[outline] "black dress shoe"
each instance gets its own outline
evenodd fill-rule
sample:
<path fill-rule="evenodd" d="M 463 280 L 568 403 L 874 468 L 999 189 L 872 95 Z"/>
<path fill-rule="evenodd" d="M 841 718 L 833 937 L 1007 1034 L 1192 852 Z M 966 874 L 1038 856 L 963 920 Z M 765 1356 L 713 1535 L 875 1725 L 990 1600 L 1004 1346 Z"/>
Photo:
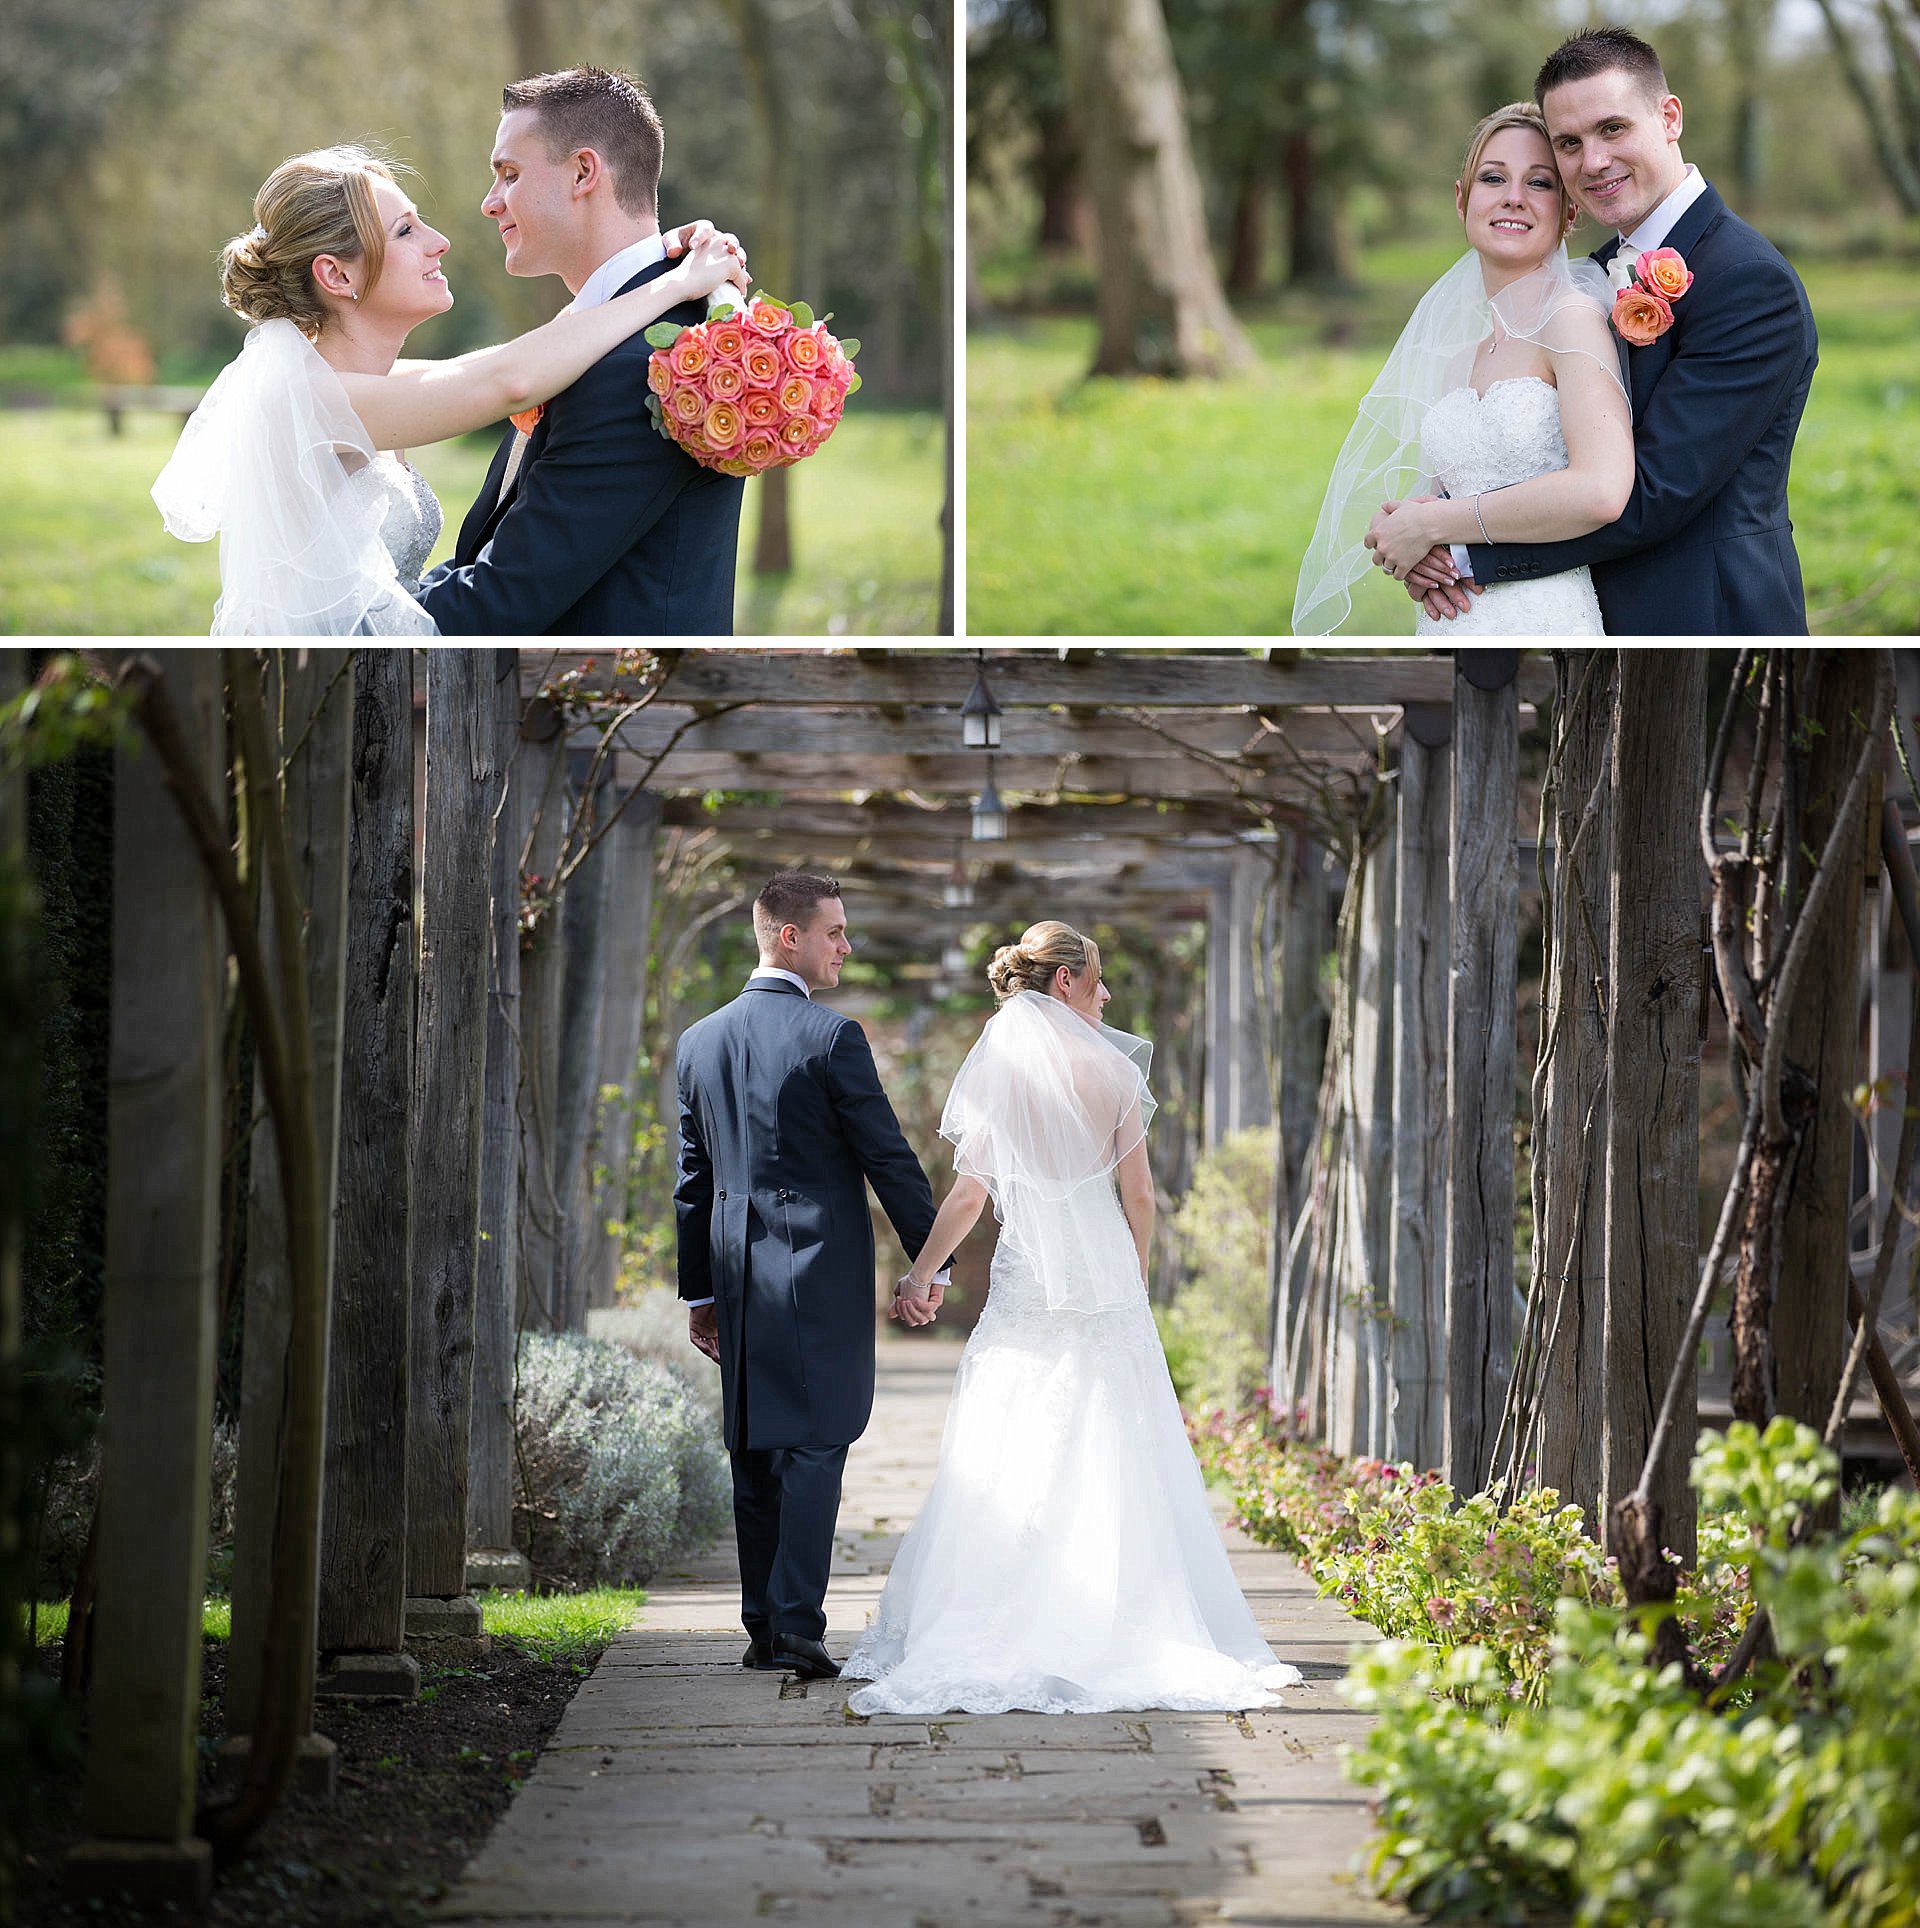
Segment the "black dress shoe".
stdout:
<path fill-rule="evenodd" d="M 741 1664 L 744 1668 L 754 1670 L 782 1670 L 785 1664 L 776 1656 L 771 1640 L 754 1639 L 743 1655 Z"/>
<path fill-rule="evenodd" d="M 831 1679 L 839 1677 L 841 1669 L 821 1642 L 807 1638 L 776 1633 L 772 1639 L 777 1666 L 793 1671 L 804 1679 Z"/>

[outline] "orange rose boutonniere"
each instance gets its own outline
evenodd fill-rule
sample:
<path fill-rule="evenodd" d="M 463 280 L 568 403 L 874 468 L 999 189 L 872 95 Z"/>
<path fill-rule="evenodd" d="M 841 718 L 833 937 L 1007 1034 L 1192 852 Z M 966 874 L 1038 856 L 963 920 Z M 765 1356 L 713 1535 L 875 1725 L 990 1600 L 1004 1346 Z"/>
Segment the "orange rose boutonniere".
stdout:
<path fill-rule="evenodd" d="M 530 436 L 534 429 L 545 414 L 545 404 L 536 404 L 531 408 L 511 414 L 508 418 L 514 427 L 522 433 Z"/>
<path fill-rule="evenodd" d="M 1673 304 L 1688 291 L 1694 278 L 1679 251 L 1667 246 L 1637 254 L 1624 250 L 1610 263 L 1609 276 L 1615 291 L 1611 320 L 1617 332 L 1632 346 L 1648 346 L 1673 326 Z"/>

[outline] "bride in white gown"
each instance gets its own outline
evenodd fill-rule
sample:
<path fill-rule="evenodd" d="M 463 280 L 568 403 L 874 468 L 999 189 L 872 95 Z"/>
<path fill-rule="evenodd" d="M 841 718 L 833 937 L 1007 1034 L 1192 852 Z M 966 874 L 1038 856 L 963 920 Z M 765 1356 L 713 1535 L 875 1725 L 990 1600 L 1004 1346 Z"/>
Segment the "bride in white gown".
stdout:
<path fill-rule="evenodd" d="M 1402 582 L 1437 549 L 1494 542 L 1538 544 L 1580 536 L 1618 519 L 1634 485 L 1632 428 L 1605 272 L 1588 260 L 1569 262 L 1563 239 L 1575 216 L 1538 108 L 1517 102 L 1483 119 L 1470 140 L 1455 200 L 1470 251 L 1426 293 L 1366 398 L 1335 466 L 1295 595 L 1294 633 L 1330 634 L 1351 616 L 1353 589 L 1376 563 Z M 1426 640 L 1488 634 L 1600 634 L 1604 624 L 1589 572 L 1583 568 L 1484 586 L 1464 614 L 1438 618 L 1416 605 L 1416 633 Z"/>
<path fill-rule="evenodd" d="M 1268 1705 L 1301 1675 L 1273 1658 L 1237 1585 L 1211 1514 L 1148 1305 L 1144 1272 L 1154 1208 L 1144 1134 L 1154 1106 L 1145 1075 L 1150 1046 L 1099 1021 L 1107 997 L 1096 947 L 1065 924 L 1045 921 L 996 954 L 988 973 L 1000 1003 L 956 1077 L 940 1126 L 955 1147 L 956 1180 L 901 1294 L 938 1302 L 931 1278 L 992 1200 L 1001 1223 L 987 1303 L 958 1367 L 936 1478 L 892 1568 L 874 1619 L 841 1670 L 865 1682 L 848 1703 L 858 1714 L 1149 1709 L 1232 1710 Z"/>

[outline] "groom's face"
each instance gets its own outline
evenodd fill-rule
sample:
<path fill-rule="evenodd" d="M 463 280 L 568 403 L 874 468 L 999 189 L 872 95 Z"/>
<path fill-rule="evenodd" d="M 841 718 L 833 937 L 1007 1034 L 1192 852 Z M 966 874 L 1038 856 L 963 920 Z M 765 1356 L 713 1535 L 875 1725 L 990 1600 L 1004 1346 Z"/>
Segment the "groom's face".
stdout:
<path fill-rule="evenodd" d="M 794 923 L 784 927 L 782 949 L 791 960 L 790 966 L 816 991 L 837 988 L 843 963 L 852 952 L 843 900 L 833 896 L 816 902 L 805 925 Z"/>
<path fill-rule="evenodd" d="M 575 172 L 572 155 L 553 156 L 536 109 L 522 107 L 502 116 L 491 158 L 492 184 L 482 204 L 482 212 L 499 226 L 508 274 L 525 277 L 556 273 L 571 256 L 582 205 L 574 192 Z"/>
<path fill-rule="evenodd" d="M 1675 96 L 1654 91 L 1633 74 L 1614 69 L 1551 89 L 1541 104 L 1561 174 L 1576 204 L 1596 222 L 1625 234 L 1639 225 L 1679 184 L 1686 171 L 1678 145 L 1682 129 L 1681 103 Z"/>

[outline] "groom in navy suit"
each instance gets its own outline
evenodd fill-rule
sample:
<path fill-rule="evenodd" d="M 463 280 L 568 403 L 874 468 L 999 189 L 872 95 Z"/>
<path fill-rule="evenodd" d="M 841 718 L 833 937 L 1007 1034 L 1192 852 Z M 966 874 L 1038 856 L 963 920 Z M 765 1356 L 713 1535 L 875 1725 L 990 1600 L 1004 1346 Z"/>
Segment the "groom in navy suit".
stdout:
<path fill-rule="evenodd" d="M 1652 46 L 1622 28 L 1576 34 L 1544 63 L 1535 88 L 1566 186 L 1581 210 L 1616 233 L 1593 257 L 1605 268 L 1624 250 L 1677 249 L 1694 280 L 1672 304 L 1673 324 L 1650 345 L 1621 346 L 1632 404 L 1636 468 L 1635 489 L 1620 519 L 1581 538 L 1542 544 L 1476 544 L 1436 549 L 1408 575 L 1409 590 L 1438 617 L 1465 610 L 1474 586 L 1537 578 L 1588 565 L 1609 634 L 1805 634 L 1804 589 L 1786 506 L 1789 462 L 1818 357 L 1814 320 L 1800 277 L 1774 246 L 1734 214 L 1679 150 L 1683 116 Z"/>
<path fill-rule="evenodd" d="M 845 1456 L 869 1420 L 875 1381 L 874 1243 L 866 1188 L 870 1183 L 911 1261 L 920 1252 L 936 1217 L 930 1185 L 883 1091 L 865 1035 L 855 1021 L 811 1000 L 814 991 L 834 988 L 850 948 L 839 883 L 827 877 L 782 872 L 761 889 L 752 910 L 761 963 L 738 998 L 687 1029 L 676 1053 L 681 1156 L 676 1194 L 679 1295 L 689 1308 L 690 1341 L 721 1366 L 724 1438 L 731 1457 L 744 1624 L 750 1640 L 743 1665 L 829 1679 L 840 1671 L 824 1646 L 826 1592 Z M 891 1314 L 912 1327 L 931 1323 L 944 1295 L 944 1268 L 928 1295 L 897 1287 Z"/>
<path fill-rule="evenodd" d="M 731 635 L 736 545 L 743 483 L 705 469 L 655 429 L 647 412 L 649 345 L 636 334 L 547 404 L 529 433 L 511 428 L 463 525 L 453 560 L 429 573 L 419 597 L 443 634 Z M 579 307 L 597 305 L 659 276 L 668 265 L 656 214 L 664 135 L 652 103 L 638 83 L 621 74 L 586 68 L 539 76 L 506 87 L 484 212 L 499 225 L 510 275 L 560 275 Z M 687 324 L 704 319 L 703 304 L 683 304 L 662 319 Z"/>

